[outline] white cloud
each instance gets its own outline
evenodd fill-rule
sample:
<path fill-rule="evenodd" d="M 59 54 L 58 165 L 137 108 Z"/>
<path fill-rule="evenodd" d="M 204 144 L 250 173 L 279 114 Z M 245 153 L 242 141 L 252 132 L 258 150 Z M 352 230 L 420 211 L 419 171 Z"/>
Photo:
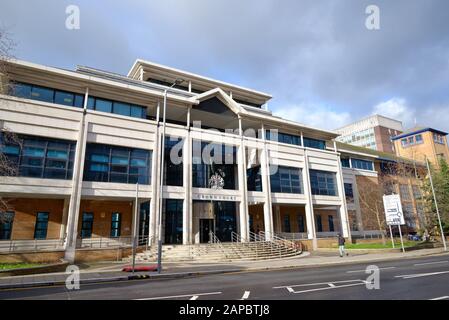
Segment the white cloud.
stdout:
<path fill-rule="evenodd" d="M 289 120 L 296 121 L 305 125 L 330 130 L 341 127 L 351 122 L 351 115 L 347 112 L 337 112 L 329 109 L 329 108 L 320 106 L 300 104 L 295 106 L 293 105 L 280 108 L 273 110 L 273 114 Z"/>
<path fill-rule="evenodd" d="M 402 98 L 395 97 L 387 101 L 382 102 L 378 104 L 373 107 L 373 114 L 377 114 L 401 121 L 402 121 L 404 128 L 406 128 L 414 126 L 416 121 L 416 117 L 415 110 L 408 106 L 407 101 Z"/>

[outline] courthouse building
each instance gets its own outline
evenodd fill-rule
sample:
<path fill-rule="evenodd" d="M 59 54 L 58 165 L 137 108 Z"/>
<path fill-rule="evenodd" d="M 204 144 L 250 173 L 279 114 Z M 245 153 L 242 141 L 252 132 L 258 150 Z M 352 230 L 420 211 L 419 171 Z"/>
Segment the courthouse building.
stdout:
<path fill-rule="evenodd" d="M 344 237 L 350 237 L 350 230 L 341 157 L 334 141 L 338 134 L 304 125 L 272 115 L 265 105 L 272 97 L 265 93 L 138 59 L 126 76 L 86 67 L 78 67 L 73 71 L 21 61 L 10 62 L 8 79 L 2 78 L 3 84 L 10 83 L 9 90 L 0 96 L 1 152 L 17 170 L 12 174 L 0 177 L 0 195 L 9 204 L 0 225 L 0 253 L 38 253 L 64 257 L 70 261 L 96 255 L 116 245 L 129 246 L 134 235 L 150 245 L 157 240 L 160 225 L 164 244 L 196 244 L 210 241 L 210 231 L 222 242 L 230 241 L 235 234 L 244 242 L 254 233 L 263 233 L 268 241 L 274 234 L 291 234 L 316 246 L 320 239 L 342 233 Z M 165 131 L 163 125 L 164 96 L 167 102 Z M 159 222 L 160 202 L 163 215 Z"/>

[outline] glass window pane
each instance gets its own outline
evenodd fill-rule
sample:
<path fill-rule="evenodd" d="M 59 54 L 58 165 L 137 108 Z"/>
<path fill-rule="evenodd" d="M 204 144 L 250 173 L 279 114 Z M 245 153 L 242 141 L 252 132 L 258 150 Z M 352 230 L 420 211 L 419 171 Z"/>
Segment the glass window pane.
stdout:
<path fill-rule="evenodd" d="M 73 106 L 74 104 L 74 94 L 72 93 L 61 91 L 55 91 L 55 103 L 69 106 Z"/>
<path fill-rule="evenodd" d="M 68 159 L 68 155 L 69 155 L 67 150 L 47 150 L 47 157 L 53 158 L 64 159 Z"/>
<path fill-rule="evenodd" d="M 29 156 L 40 157 L 44 157 L 45 153 L 44 149 L 43 148 L 29 147 L 25 147 L 23 153 L 24 155 Z"/>
<path fill-rule="evenodd" d="M 118 102 L 114 102 L 113 107 L 113 113 L 122 115 L 129 116 L 130 114 L 130 105 L 125 103 Z"/>
<path fill-rule="evenodd" d="M 97 97 L 95 105 L 95 110 L 105 112 L 111 113 L 112 111 L 112 103 L 111 101 L 99 99 Z"/>
<path fill-rule="evenodd" d="M 31 98 L 34 99 L 47 102 L 51 102 L 52 104 L 54 97 L 54 90 L 42 87 L 34 86 L 32 89 L 31 94 Z"/>
<path fill-rule="evenodd" d="M 131 115 L 132 117 L 141 118 L 145 118 L 145 113 L 146 109 L 142 107 L 133 105 L 131 107 Z"/>
<path fill-rule="evenodd" d="M 5 145 L 7 146 L 1 146 L 0 148 L 1 152 L 7 155 L 19 155 L 20 151 L 20 150 L 19 146 Z"/>
<path fill-rule="evenodd" d="M 89 95 L 87 105 L 87 109 L 94 110 L 95 108 L 95 99 L 94 97 L 90 97 Z"/>
<path fill-rule="evenodd" d="M 20 83 L 18 83 L 14 85 L 12 89 L 13 93 L 13 95 L 21 98 L 25 98 L 29 99 L 31 96 L 31 88 L 33 88 L 29 85 Z"/>
<path fill-rule="evenodd" d="M 129 161 L 128 157 L 122 157 L 116 156 L 112 156 L 111 161 L 112 164 L 115 164 L 128 165 Z"/>
<path fill-rule="evenodd" d="M 109 161 L 109 157 L 108 155 L 98 154 L 91 154 L 90 157 L 91 160 L 97 162 L 101 162 L 108 163 Z"/>
<path fill-rule="evenodd" d="M 79 94 L 75 95 L 75 97 L 74 106 L 79 108 L 83 108 L 84 106 L 84 96 L 82 95 L 77 95 Z"/>

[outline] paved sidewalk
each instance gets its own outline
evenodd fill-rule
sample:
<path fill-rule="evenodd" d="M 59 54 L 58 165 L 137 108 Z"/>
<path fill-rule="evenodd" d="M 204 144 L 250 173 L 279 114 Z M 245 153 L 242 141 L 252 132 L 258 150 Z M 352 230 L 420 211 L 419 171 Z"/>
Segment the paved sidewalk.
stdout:
<path fill-rule="evenodd" d="M 325 266 L 364 263 L 369 263 L 399 259 L 408 259 L 433 255 L 449 254 L 444 252 L 440 247 L 433 249 L 425 249 L 407 252 L 405 253 L 395 252 L 368 254 L 352 253 L 348 256 L 342 258 L 338 256 L 338 252 L 315 252 L 311 254 L 306 252 L 299 256 L 291 258 L 257 261 L 211 263 L 189 262 L 185 262 L 169 263 L 163 264 L 163 270 L 160 275 L 154 272 L 138 273 L 126 273 L 121 271 L 124 266 L 130 266 L 127 264 L 114 262 L 104 263 L 95 263 L 80 266 L 80 279 L 81 283 L 92 283 L 116 281 L 124 281 L 141 278 L 162 279 L 170 279 L 203 275 L 235 272 L 250 271 L 291 268 L 307 268 Z M 0 278 L 0 289 L 6 289 L 56 285 L 64 285 L 67 278 L 67 274 L 60 272 L 56 273 L 6 277 Z"/>

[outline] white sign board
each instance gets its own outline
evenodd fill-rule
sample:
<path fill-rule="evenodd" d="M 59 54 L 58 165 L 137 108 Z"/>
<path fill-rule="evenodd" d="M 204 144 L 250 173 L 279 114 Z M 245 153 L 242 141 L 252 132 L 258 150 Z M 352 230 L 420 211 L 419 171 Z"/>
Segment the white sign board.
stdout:
<path fill-rule="evenodd" d="M 399 195 L 393 194 L 395 195 L 385 195 L 383 196 L 383 200 L 385 211 L 387 225 L 403 225 L 405 224 L 402 207 L 401 200 Z"/>

